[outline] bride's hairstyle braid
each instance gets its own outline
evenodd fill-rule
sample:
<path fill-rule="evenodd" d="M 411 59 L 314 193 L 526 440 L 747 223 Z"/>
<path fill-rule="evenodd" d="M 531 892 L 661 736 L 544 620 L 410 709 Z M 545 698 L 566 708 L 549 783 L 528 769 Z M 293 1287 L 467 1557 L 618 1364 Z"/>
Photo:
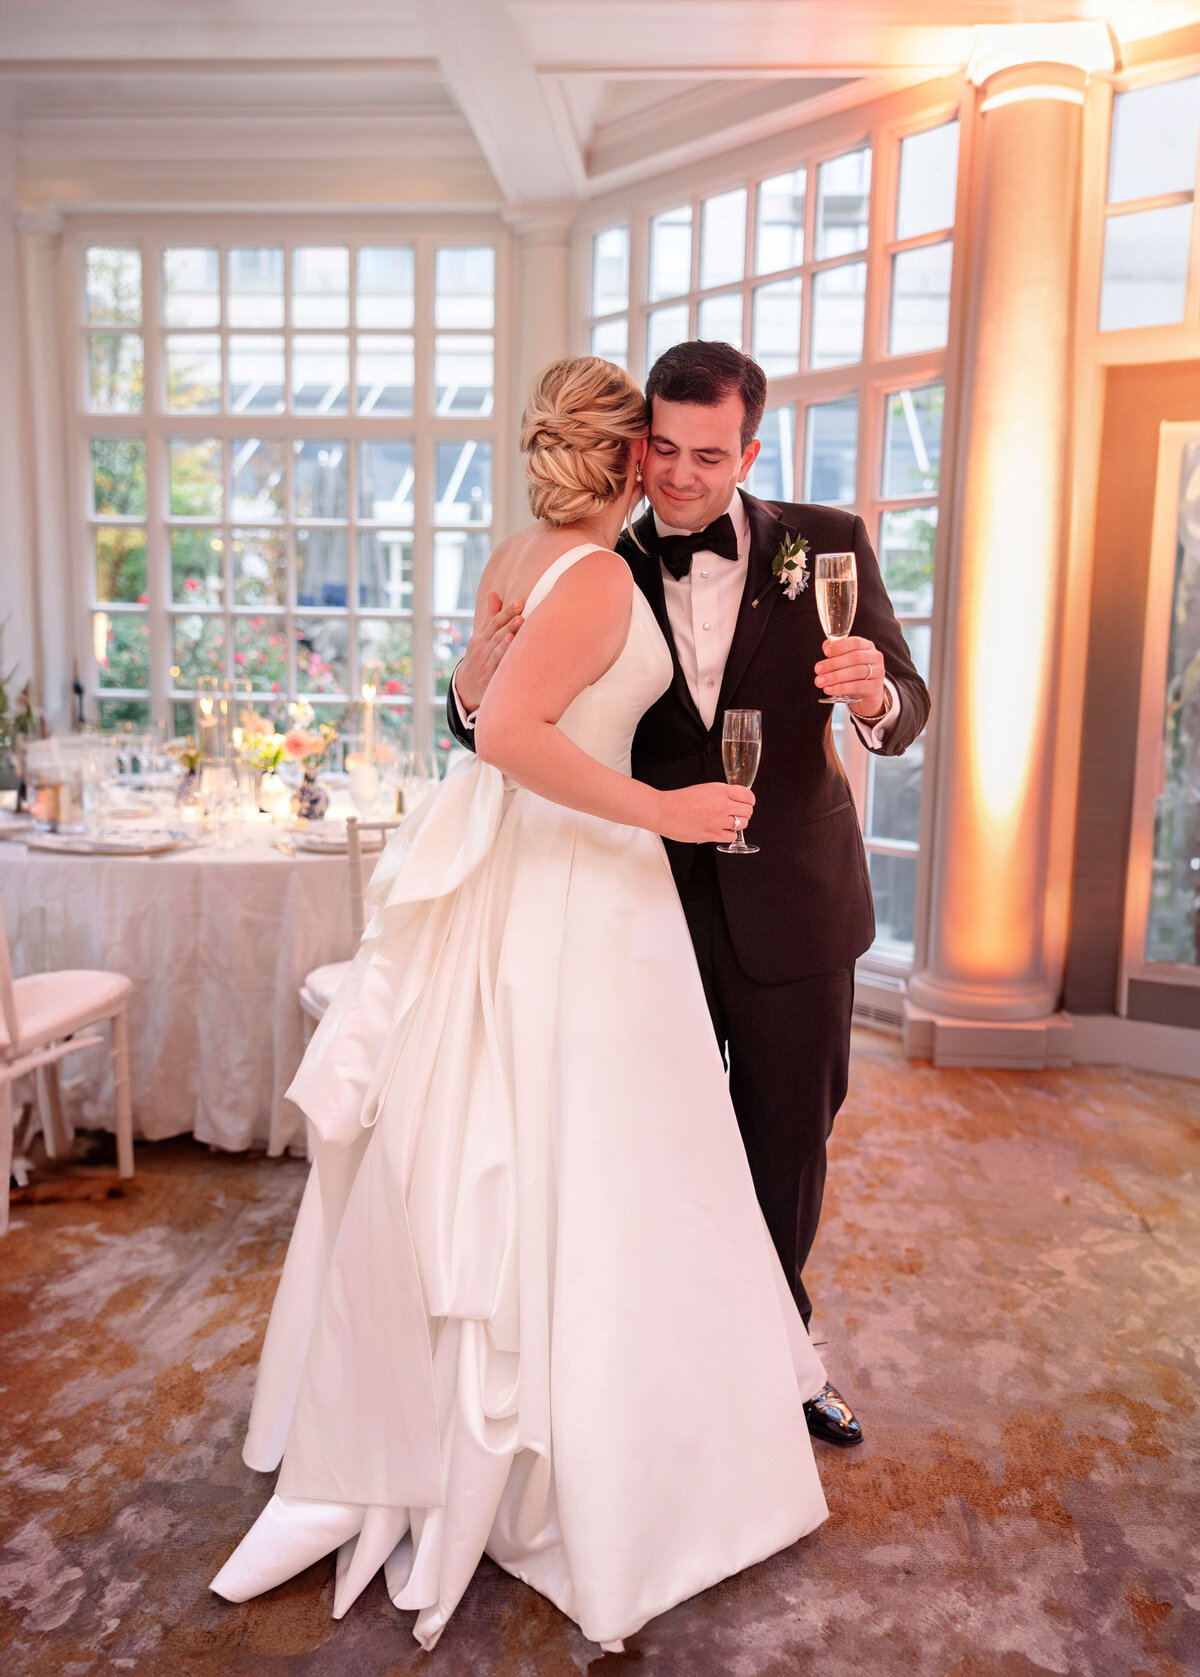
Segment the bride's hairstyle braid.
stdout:
<path fill-rule="evenodd" d="M 648 434 L 648 406 L 636 382 L 617 365 L 591 356 L 560 359 L 550 364 L 535 380 L 522 420 L 521 446 L 528 456 L 526 472 L 533 515 L 555 526 L 594 516 L 612 502 L 624 489 L 628 467 L 630 442 Z"/>

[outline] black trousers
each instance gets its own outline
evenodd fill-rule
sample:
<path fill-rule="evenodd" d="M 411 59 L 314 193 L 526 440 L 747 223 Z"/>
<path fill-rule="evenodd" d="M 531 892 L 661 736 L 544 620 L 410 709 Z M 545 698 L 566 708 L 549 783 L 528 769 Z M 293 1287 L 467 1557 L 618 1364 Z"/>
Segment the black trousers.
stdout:
<path fill-rule="evenodd" d="M 715 853 L 710 846 L 699 847 L 683 901 L 713 1024 L 729 1070 L 730 1090 L 758 1198 L 772 1238 L 806 1326 L 813 1309 L 801 1275 L 817 1232 L 825 1183 L 827 1142 L 847 1088 L 854 973 L 851 967 L 776 985 L 758 984 L 744 974 L 733 950 L 717 881 Z"/>

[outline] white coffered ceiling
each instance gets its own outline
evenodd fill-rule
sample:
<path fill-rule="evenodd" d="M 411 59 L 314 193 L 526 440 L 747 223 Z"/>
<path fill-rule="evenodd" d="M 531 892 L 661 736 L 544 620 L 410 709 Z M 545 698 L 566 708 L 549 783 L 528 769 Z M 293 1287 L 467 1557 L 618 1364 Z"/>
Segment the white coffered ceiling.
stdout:
<path fill-rule="evenodd" d="M 451 0 L 184 0 L 0 0 L 0 145 L 16 151 L 16 189 L 28 205 L 403 204 L 433 208 L 485 208 L 588 198 L 621 183 L 791 126 L 893 86 L 923 80 L 966 65 L 978 26 L 1053 21 L 1109 24 L 1118 53 L 1146 35 L 1200 26 L 1199 0 Z"/>

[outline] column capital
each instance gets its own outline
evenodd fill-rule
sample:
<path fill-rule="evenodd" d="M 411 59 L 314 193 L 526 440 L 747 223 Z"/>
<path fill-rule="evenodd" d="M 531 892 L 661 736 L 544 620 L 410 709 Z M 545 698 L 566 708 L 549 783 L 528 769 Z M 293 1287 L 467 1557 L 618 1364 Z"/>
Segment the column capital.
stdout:
<path fill-rule="evenodd" d="M 571 199 L 555 199 L 507 205 L 501 209 L 501 217 L 517 236 L 532 246 L 564 245 L 568 242 L 571 225 L 579 208 L 578 200 Z"/>
<path fill-rule="evenodd" d="M 1098 21 L 978 26 L 967 67 L 968 80 L 984 89 L 985 101 L 1008 88 L 1008 81 L 1001 86 L 996 79 L 1015 75 L 1014 87 L 1022 87 L 1024 97 L 1036 96 L 1034 89 L 1040 84 L 1048 88 L 1081 89 L 1089 75 L 1113 69 L 1115 62 L 1112 39 L 1105 23 Z"/>

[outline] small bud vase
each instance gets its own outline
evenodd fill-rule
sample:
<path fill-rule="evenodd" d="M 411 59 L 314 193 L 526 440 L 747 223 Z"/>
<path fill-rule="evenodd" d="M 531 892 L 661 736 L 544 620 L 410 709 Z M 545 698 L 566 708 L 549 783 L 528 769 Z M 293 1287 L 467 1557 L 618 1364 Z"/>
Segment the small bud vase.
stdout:
<path fill-rule="evenodd" d="M 318 782 L 316 770 L 305 770 L 302 783 L 292 798 L 292 812 L 299 819 L 311 821 L 319 820 L 324 817 L 329 805 L 329 796 L 327 790 Z"/>

